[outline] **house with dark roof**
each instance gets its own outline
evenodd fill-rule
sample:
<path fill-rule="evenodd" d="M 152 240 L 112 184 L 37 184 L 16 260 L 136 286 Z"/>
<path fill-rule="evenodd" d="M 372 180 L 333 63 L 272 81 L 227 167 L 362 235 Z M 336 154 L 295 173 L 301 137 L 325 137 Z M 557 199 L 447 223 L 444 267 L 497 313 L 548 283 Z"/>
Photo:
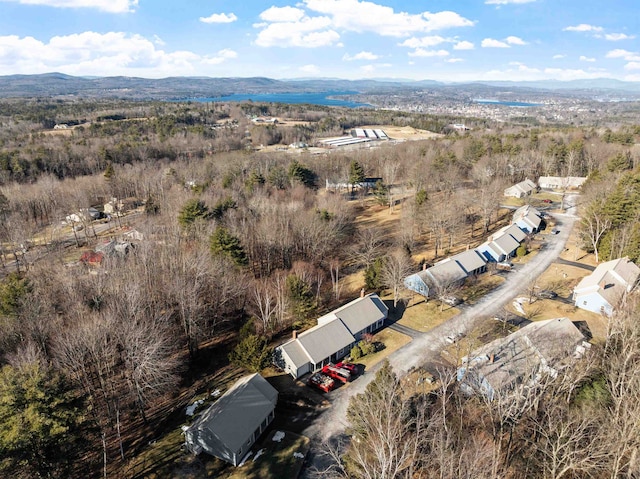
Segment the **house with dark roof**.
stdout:
<path fill-rule="evenodd" d="M 329 362 L 335 362 L 347 355 L 355 344 L 366 333 L 371 333 L 382 327 L 388 315 L 388 309 L 377 294 L 369 294 L 358 298 L 318 319 L 317 325 L 300 334 L 294 333 L 293 338 L 275 349 L 275 364 L 296 379 L 310 372 L 314 372 L 320 369 Z"/>
<path fill-rule="evenodd" d="M 237 466 L 263 432 L 272 421 L 275 416 L 274 412 L 278 396 L 278 392 L 259 374 L 255 373 L 240 379 L 222 396 L 200 415 L 185 432 L 185 444 L 188 450 L 195 454 L 204 452 Z"/>
<path fill-rule="evenodd" d="M 579 358 L 590 345 L 584 341 L 584 336 L 576 326 L 567 318 L 557 318 L 530 323 L 506 337 L 497 339 L 481 347 L 462 359 L 462 365 L 457 372 L 457 379 L 461 384 L 462 390 L 469 394 L 482 394 L 492 401 L 497 394 L 505 395 L 517 393 L 520 388 L 536 385 L 543 375 L 556 377 L 558 371 L 570 364 L 573 358 Z"/>
<path fill-rule="evenodd" d="M 619 306 L 626 296 L 636 285 L 640 276 L 640 269 L 627 256 L 600 264 L 591 274 L 583 278 L 574 289 L 573 298 L 576 307 L 608 316 L 612 314 L 615 308 Z"/>

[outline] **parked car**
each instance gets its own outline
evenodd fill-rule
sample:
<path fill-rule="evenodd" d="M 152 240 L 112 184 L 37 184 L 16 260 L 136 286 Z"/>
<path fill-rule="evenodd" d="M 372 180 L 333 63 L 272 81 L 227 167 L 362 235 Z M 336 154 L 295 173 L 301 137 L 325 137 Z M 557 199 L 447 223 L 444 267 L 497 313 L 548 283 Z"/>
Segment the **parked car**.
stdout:
<path fill-rule="evenodd" d="M 464 333 L 460 332 L 458 332 L 445 336 L 445 341 L 451 344 L 455 343 L 464 337 Z"/>
<path fill-rule="evenodd" d="M 338 362 L 336 365 L 337 368 L 340 368 L 348 370 L 351 374 L 353 376 L 357 375 L 358 373 L 358 368 L 355 364 L 351 363 L 343 362 Z"/>
<path fill-rule="evenodd" d="M 445 296 L 441 298 L 441 301 L 451 306 L 456 306 L 462 303 L 462 301 L 460 298 L 453 296 Z"/>
<path fill-rule="evenodd" d="M 552 203 L 552 200 L 548 199 L 543 199 L 542 202 L 545 203 L 549 204 Z"/>
<path fill-rule="evenodd" d="M 542 290 L 535 293 L 538 298 L 545 299 L 553 299 L 557 297 L 558 295 L 554 291 L 548 290 Z"/>
<path fill-rule="evenodd" d="M 496 265 L 496 269 L 498 270 L 511 271 L 512 267 L 513 269 L 513 264 L 510 262 L 505 262 L 507 261 L 503 262 L 498 262 Z"/>
<path fill-rule="evenodd" d="M 329 392 L 334 389 L 335 389 L 336 385 L 335 381 L 331 378 L 321 373 L 317 372 L 317 373 L 312 374 L 308 381 L 308 385 L 324 392 Z"/>
<path fill-rule="evenodd" d="M 556 228 L 553 228 L 551 231 L 551 233 L 555 235 L 555 234 L 559 234 L 560 230 Z"/>

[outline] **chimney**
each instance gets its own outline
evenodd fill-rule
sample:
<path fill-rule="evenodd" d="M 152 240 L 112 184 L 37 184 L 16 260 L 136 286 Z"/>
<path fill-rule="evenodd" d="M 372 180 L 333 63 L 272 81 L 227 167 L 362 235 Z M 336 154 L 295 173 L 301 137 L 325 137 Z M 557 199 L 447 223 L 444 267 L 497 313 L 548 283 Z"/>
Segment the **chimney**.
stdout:
<path fill-rule="evenodd" d="M 365 288 L 362 288 L 360 292 L 360 297 L 363 298 L 364 298 L 365 294 Z"/>
<path fill-rule="evenodd" d="M 294 330 L 292 332 L 292 339 L 295 339 L 293 340 L 297 339 L 297 332 L 298 331 Z"/>
<path fill-rule="evenodd" d="M 425 261 L 423 264 L 423 271 L 427 269 L 427 264 Z"/>
<path fill-rule="evenodd" d="M 494 363 L 495 359 L 495 355 L 492 353 L 489 358 L 489 362 L 492 363 Z"/>

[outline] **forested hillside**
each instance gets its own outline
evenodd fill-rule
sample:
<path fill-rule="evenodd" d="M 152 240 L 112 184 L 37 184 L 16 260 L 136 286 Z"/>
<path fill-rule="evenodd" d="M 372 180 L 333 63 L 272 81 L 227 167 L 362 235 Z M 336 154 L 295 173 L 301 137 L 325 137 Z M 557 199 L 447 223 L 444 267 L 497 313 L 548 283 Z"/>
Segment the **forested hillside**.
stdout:
<path fill-rule="evenodd" d="M 403 278 L 394 273 L 400 263 L 407 272 L 419 267 L 414 255 L 429 263 L 481 239 L 503 219 L 503 189 L 526 178 L 545 176 L 589 176 L 583 195 L 582 241 L 603 260 L 624 255 L 640 260 L 640 174 L 638 169 L 640 126 L 618 129 L 532 128 L 469 118 L 463 120 L 473 130 L 458 134 L 446 126 L 461 119 L 385 111 L 340 109 L 302 105 L 163 103 L 158 102 L 7 100 L 0 103 L 0 363 L 0 468 L 5 476 L 22 477 L 127 477 L 129 464 L 209 381 L 267 367 L 272 346 L 347 299 L 343 278 L 358 271 L 377 276 L 368 286 L 375 290 L 400 288 Z M 634 306 L 621 320 L 608 342 L 595 349 L 592 367 L 570 373 L 518 406 L 464 401 L 450 379 L 436 395 L 398 397 L 399 384 L 386 369 L 380 379 L 389 389 L 380 392 L 375 408 L 387 406 L 413 456 L 403 458 L 402 477 L 619 477 L 631 469 L 638 448 L 637 318 Z M 434 140 L 387 142 L 375 148 L 311 152 L 305 148 L 287 151 L 256 151 L 263 145 L 315 144 L 315 139 L 340 135 L 363 124 L 407 126 L 443 134 Z M 375 438 L 356 424 L 362 439 L 348 454 L 343 467 L 352 477 L 393 477 L 367 474 L 378 439 L 396 441 L 396 437 Z M 379 235 L 375 226 L 364 227 L 356 220 L 366 209 L 390 210 L 402 203 L 401 228 L 392 235 Z M 129 253 L 106 256 L 99 267 L 78 259 L 109 239 L 130 241 Z M 372 190 L 326 191 L 325 180 L 356 183 L 365 177 L 382 178 Z M 116 210 L 97 221 L 69 219 L 93 206 L 101 212 L 113 198 Z M 267 127 L 250 121 L 256 115 L 287 119 Z"/>

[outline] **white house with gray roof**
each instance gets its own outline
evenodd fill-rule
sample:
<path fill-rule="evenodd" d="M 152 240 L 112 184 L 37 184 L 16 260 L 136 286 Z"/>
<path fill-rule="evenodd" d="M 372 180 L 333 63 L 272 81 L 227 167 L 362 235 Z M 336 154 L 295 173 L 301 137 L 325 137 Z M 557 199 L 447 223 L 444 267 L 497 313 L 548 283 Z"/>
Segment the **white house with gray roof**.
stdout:
<path fill-rule="evenodd" d="M 525 180 L 510 187 L 504 190 L 504 196 L 511 197 L 522 198 L 531 195 L 537 189 L 537 185 L 532 181 L 526 178 Z"/>
<path fill-rule="evenodd" d="M 474 249 L 470 249 L 452 256 L 451 259 L 457 262 L 461 266 L 468 276 L 480 274 L 486 271 L 486 267 L 487 261 L 479 252 Z"/>
<path fill-rule="evenodd" d="M 326 364 L 330 362 L 335 362 L 347 355 L 352 347 L 366 333 L 371 333 L 382 327 L 388 315 L 388 309 L 377 294 L 370 294 L 356 299 L 318 319 L 318 325 L 298 335 L 294 333 L 294 337 L 275 349 L 275 364 L 297 379 L 305 374 L 319 370 Z"/>
<path fill-rule="evenodd" d="M 542 225 L 542 213 L 534 207 L 529 205 L 524 205 L 514 211 L 512 223 L 515 224 L 528 234 L 538 232 Z"/>
<path fill-rule="evenodd" d="M 640 269 L 627 256 L 600 264 L 591 274 L 583 278 L 574 290 L 573 297 L 576 307 L 604 315 L 610 316 L 615 308 L 620 305 L 624 298 L 636 285 L 640 276 Z"/>
<path fill-rule="evenodd" d="M 256 373 L 240 379 L 222 396 L 200 415 L 185 432 L 185 443 L 188 450 L 195 454 L 204 452 L 237 466 L 255 442 L 273 420 L 278 393 L 263 377 Z"/>

